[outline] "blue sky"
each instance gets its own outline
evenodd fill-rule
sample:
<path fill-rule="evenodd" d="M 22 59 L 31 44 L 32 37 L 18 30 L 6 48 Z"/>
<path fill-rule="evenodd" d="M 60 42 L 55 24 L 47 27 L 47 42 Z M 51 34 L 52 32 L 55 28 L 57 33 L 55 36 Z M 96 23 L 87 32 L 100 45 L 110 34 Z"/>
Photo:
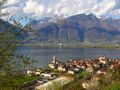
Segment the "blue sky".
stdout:
<path fill-rule="evenodd" d="M 46 17 L 57 16 L 62 17 L 66 17 L 78 14 L 89 14 L 91 13 L 95 15 L 100 18 L 101 17 L 107 17 L 120 18 L 120 0 L 8 0 L 7 4 L 3 5 L 6 7 L 2 9 L 2 12 L 6 12 L 6 11 L 10 13 L 10 16 L 28 16 L 32 18 L 36 18 L 38 19 Z"/>

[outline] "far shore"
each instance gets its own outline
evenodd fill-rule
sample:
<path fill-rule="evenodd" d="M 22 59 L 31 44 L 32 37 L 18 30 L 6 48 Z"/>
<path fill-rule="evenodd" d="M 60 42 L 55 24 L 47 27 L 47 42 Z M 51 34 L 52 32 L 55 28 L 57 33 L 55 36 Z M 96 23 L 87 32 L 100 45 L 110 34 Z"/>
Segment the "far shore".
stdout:
<path fill-rule="evenodd" d="M 104 45 L 98 44 L 73 44 L 75 43 L 70 44 L 72 43 L 68 44 L 70 43 L 59 45 L 60 44 L 48 43 L 41 43 L 43 44 L 39 43 L 37 43 L 31 44 L 33 43 L 28 43 L 26 44 L 17 44 L 17 46 L 33 46 L 31 47 L 35 46 L 43 48 L 47 48 L 45 47 L 50 48 L 97 48 L 110 49 L 120 49 L 120 45 L 116 44 L 102 44 Z"/>

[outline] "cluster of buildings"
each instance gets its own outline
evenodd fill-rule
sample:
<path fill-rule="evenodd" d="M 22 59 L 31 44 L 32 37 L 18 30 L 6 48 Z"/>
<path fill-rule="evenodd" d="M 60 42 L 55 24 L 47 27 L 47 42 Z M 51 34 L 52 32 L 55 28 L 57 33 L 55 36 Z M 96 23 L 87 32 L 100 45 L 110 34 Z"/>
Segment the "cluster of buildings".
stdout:
<path fill-rule="evenodd" d="M 108 70 L 113 70 L 113 71 L 117 70 L 120 71 L 120 60 L 118 59 L 110 59 L 106 57 L 99 57 L 98 59 L 98 63 L 100 66 L 100 68 L 96 70 L 92 76 L 91 77 L 91 78 L 84 80 L 81 82 L 82 86 L 84 89 L 88 89 L 93 88 L 97 90 L 99 87 L 99 82 L 102 78 L 104 76 L 109 76 L 106 74 L 108 74 Z M 112 74 L 111 77 L 110 74 L 109 75 L 111 78 L 112 78 Z"/>
<path fill-rule="evenodd" d="M 69 74 L 74 74 L 74 75 L 81 72 L 82 71 L 90 72 L 92 74 L 91 77 L 82 81 L 81 84 L 84 89 L 89 89 L 91 87 L 95 87 L 97 88 L 99 84 L 99 80 L 100 80 L 102 75 L 106 75 L 108 70 L 108 69 L 113 70 L 120 70 L 120 60 L 118 59 L 111 59 L 104 56 L 102 57 L 100 57 L 96 59 L 88 60 L 78 59 L 70 60 L 64 63 L 61 62 L 56 60 L 56 59 L 54 56 L 52 63 L 49 64 L 49 67 L 52 69 L 59 70 L 57 71 L 63 72 L 67 72 Z"/>
<path fill-rule="evenodd" d="M 33 70 L 27 70 L 27 75 L 32 76 L 41 76 L 42 78 L 46 78 L 53 79 L 59 76 L 55 73 L 49 72 L 43 72 L 43 71 L 39 69 L 35 69 Z"/>
<path fill-rule="evenodd" d="M 99 57 L 98 59 L 90 60 L 84 60 L 80 59 L 70 60 L 64 63 L 56 60 L 55 56 L 54 55 L 52 63 L 49 64 L 49 66 L 51 69 L 55 69 L 61 72 L 68 72 L 70 74 L 75 74 L 79 72 L 85 70 L 83 71 L 94 72 L 96 70 L 97 70 L 104 66 L 105 67 L 106 67 L 111 64 L 112 65 L 111 68 L 115 67 L 117 65 L 113 64 L 113 61 L 110 61 L 112 60 L 106 57 Z"/>
<path fill-rule="evenodd" d="M 49 65 L 48 63 L 49 68 L 55 70 L 56 72 L 56 70 L 60 72 L 63 72 L 74 75 L 78 75 L 76 74 L 79 73 L 83 71 L 90 72 L 92 74 L 90 78 L 82 81 L 81 84 L 85 90 L 86 89 L 87 89 L 91 87 L 92 86 L 96 86 L 98 85 L 98 81 L 101 79 L 101 75 L 105 75 L 107 74 L 107 70 L 109 69 L 113 70 L 117 70 L 119 69 L 120 71 L 120 60 L 118 59 L 111 59 L 104 56 L 102 57 L 100 57 L 96 59 L 87 60 L 79 59 L 72 59 L 68 61 L 63 63 L 63 62 L 57 60 L 55 56 L 53 56 L 53 60 Z M 51 79 L 55 77 L 56 79 L 57 77 L 57 75 L 51 72 L 47 73 L 49 72 L 43 72 L 39 69 L 35 69 L 37 70 L 27 70 L 27 74 L 30 75 L 39 75 L 46 78 L 51 78 Z"/>

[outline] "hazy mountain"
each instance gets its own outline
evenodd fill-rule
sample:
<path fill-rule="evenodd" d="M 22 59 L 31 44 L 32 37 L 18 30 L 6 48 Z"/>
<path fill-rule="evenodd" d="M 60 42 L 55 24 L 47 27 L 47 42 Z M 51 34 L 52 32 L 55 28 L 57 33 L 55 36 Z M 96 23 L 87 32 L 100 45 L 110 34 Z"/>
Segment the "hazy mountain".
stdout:
<path fill-rule="evenodd" d="M 0 33 L 2 34 L 7 32 L 11 33 L 11 36 L 14 32 L 15 35 L 19 33 L 20 31 L 17 27 L 8 22 L 1 19 L 0 20 Z M 17 38 L 19 41 L 20 42 L 21 41 L 22 42 L 28 37 L 27 33 L 23 32 L 20 32 L 22 33 L 18 35 Z"/>
<path fill-rule="evenodd" d="M 112 43 L 119 43 L 120 41 L 120 20 L 108 19 L 97 18 L 97 17 L 91 14 L 87 15 L 83 14 L 78 14 L 80 15 L 75 15 L 68 18 L 63 19 L 59 20 L 57 20 L 57 22 L 49 22 L 40 23 L 39 21 L 31 23 L 33 30 L 32 32 L 29 32 L 29 40 L 30 38 L 32 42 L 44 42 L 42 41 L 51 42 L 74 42 L 72 41 L 79 42 L 88 42 L 105 43 L 103 42 Z"/>
<path fill-rule="evenodd" d="M 60 19 L 56 18 L 52 19 L 51 17 L 39 20 L 35 20 L 31 23 L 32 27 L 33 30 L 26 33 L 20 34 L 22 35 L 18 36 L 27 42 L 31 43 L 36 42 L 73 42 L 90 43 L 120 43 L 120 19 L 116 20 L 117 19 L 110 19 L 112 18 L 106 19 L 98 18 L 95 16 L 91 14 L 87 15 L 83 14 L 78 14 L 80 15 L 75 15 L 68 18 Z M 0 28 L 1 26 L 0 32 L 7 30 L 8 30 L 8 28 L 12 26 L 11 24 L 0 19 Z M 19 31 L 15 28 L 14 32 L 18 32 Z M 26 39 L 23 39 L 24 38 Z"/>
<path fill-rule="evenodd" d="M 120 31 L 120 19 L 115 19 L 110 18 L 106 19 L 107 22 L 108 23 L 115 28 Z"/>

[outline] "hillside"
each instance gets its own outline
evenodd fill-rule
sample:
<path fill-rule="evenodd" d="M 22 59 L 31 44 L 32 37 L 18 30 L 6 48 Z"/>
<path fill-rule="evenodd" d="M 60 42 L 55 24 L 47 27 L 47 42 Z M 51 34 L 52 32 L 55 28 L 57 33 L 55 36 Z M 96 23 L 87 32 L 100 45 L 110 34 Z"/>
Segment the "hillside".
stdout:
<path fill-rule="evenodd" d="M 8 22 L 1 19 L 0 20 L 0 34 L 2 34 L 2 35 L 7 32 L 7 33 L 11 34 L 12 37 L 13 33 L 15 35 L 17 35 L 20 31 L 17 27 Z M 23 32 L 21 32 L 17 37 L 18 42 L 21 42 L 25 41 L 25 38 L 26 40 L 28 36 L 27 33 Z M 9 38 L 10 38 L 10 37 L 9 36 Z"/>
<path fill-rule="evenodd" d="M 62 19 L 61 19 L 54 21 L 50 20 L 50 17 L 49 19 L 45 19 L 45 22 L 42 22 L 42 20 L 35 21 L 31 23 L 33 30 L 34 31 L 27 33 L 29 34 L 29 38 L 31 41 L 32 42 L 73 42 L 90 43 L 119 43 L 120 41 L 120 29 L 119 24 L 120 26 L 120 20 L 116 20 L 110 19 L 112 20 L 106 19 L 107 20 L 99 18 L 91 14 L 87 15 L 83 14 L 79 14 L 79 15 L 72 16 L 68 18 Z"/>

